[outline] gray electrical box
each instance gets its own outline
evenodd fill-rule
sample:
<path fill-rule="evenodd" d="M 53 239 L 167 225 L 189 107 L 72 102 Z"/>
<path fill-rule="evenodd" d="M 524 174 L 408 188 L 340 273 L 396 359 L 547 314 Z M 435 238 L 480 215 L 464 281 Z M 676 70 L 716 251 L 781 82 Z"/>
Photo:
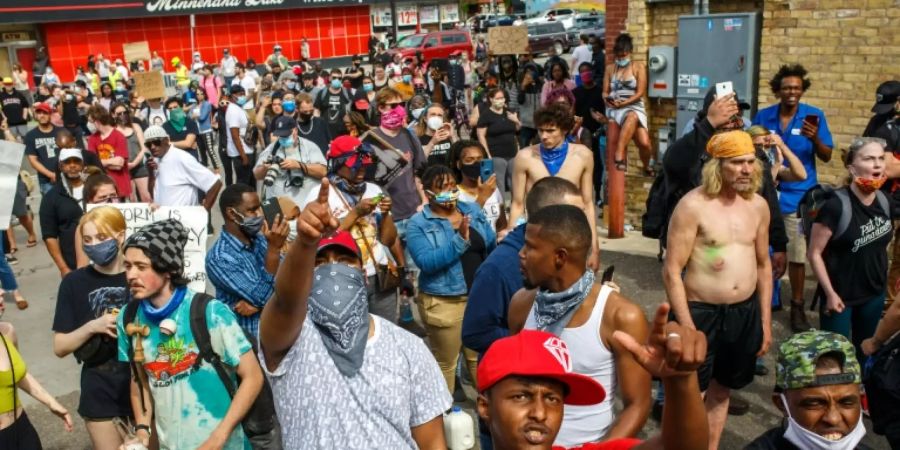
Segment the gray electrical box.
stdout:
<path fill-rule="evenodd" d="M 670 46 L 653 46 L 649 48 L 648 61 L 648 96 L 652 98 L 674 98 L 675 94 L 675 85 L 676 67 L 675 48 Z"/>
<path fill-rule="evenodd" d="M 756 112 L 759 63 L 760 20 L 759 12 L 679 16 L 676 92 L 676 121 L 679 134 L 702 106 L 705 93 L 718 82 L 731 81 L 739 98 L 751 105 L 751 110 L 745 112 L 745 121 L 749 121 Z"/>

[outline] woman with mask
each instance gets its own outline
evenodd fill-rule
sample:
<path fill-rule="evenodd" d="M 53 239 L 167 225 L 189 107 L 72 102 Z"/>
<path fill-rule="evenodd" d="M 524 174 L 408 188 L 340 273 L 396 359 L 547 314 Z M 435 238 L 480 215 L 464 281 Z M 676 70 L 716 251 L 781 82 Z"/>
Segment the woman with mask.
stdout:
<path fill-rule="evenodd" d="M 389 78 L 385 66 L 377 62 L 373 67 L 373 74 L 372 81 L 374 86 L 374 90 L 377 91 L 384 87 L 388 86 Z"/>
<path fill-rule="evenodd" d="M 88 168 L 85 170 L 87 177 L 83 184 L 82 209 L 87 209 L 87 205 L 96 204 L 103 204 L 120 203 L 121 199 L 118 193 L 116 185 L 114 180 L 97 168 Z M 83 242 L 81 227 L 79 225 L 75 232 L 75 244 L 76 265 L 79 269 L 85 267 L 91 262 L 81 246 L 76 244 Z"/>
<path fill-rule="evenodd" d="M 470 140 L 460 140 L 452 145 L 449 154 L 449 165 L 454 171 L 460 192 L 460 201 L 480 204 L 484 214 L 494 231 L 505 229 L 508 223 L 502 194 L 496 186 L 496 175 L 492 174 L 485 180 L 482 175 L 482 161 L 490 159 L 484 147 L 476 141 Z"/>
<path fill-rule="evenodd" d="M 394 72 L 397 74 L 389 81 L 388 86 L 399 92 L 403 101 L 407 101 L 412 98 L 415 93 L 413 82 L 413 73 L 411 69 L 407 67 L 403 67 L 399 72 Z"/>
<path fill-rule="evenodd" d="M 120 209 L 102 205 L 84 214 L 79 224 L 82 240 L 79 244 L 92 263 L 71 273 L 63 279 L 59 286 L 53 325 L 53 350 L 57 357 L 62 358 L 72 353 L 82 365 L 80 383 L 81 390 L 78 412 L 84 419 L 94 449 L 115 450 L 124 443 L 115 423 L 119 420 L 129 423 L 132 413 L 130 399 L 130 368 L 128 363 L 117 361 L 116 318 L 118 311 L 130 300 L 124 269 L 123 254 L 120 250 L 124 241 L 126 226 L 125 219 Z"/>
<path fill-rule="evenodd" d="M 261 96 L 256 113 L 254 123 L 259 130 L 263 133 L 263 141 L 266 146 L 271 145 L 271 128 L 274 120 L 285 113 L 284 106 L 284 96 L 281 91 L 277 91 L 268 96 Z M 296 102 L 291 105 L 295 111 L 291 111 L 296 113 Z"/>
<path fill-rule="evenodd" d="M 116 128 L 126 139 L 129 155 L 128 167 L 134 187 L 130 201 L 151 202 L 152 198 L 149 192 L 149 172 L 145 161 L 150 153 L 145 149 L 142 129 L 132 121 L 130 109 L 125 104 L 117 103 L 112 106 L 113 116 L 116 122 Z"/>
<path fill-rule="evenodd" d="M 778 134 L 772 133 L 767 129 L 760 125 L 754 125 L 747 130 L 753 141 L 754 145 L 758 152 L 761 151 L 766 157 L 769 164 L 773 180 L 777 183 L 779 181 L 804 181 L 807 177 L 807 173 L 801 161 L 797 157 L 784 143 Z"/>
<path fill-rule="evenodd" d="M 552 91 L 564 89 L 570 91 L 574 90 L 576 86 L 570 77 L 568 68 L 565 63 L 561 61 L 557 61 L 550 65 L 549 70 L 550 79 L 546 81 L 542 87 L 541 94 L 541 106 L 547 105 L 549 96 Z"/>
<path fill-rule="evenodd" d="M 883 311 L 887 281 L 887 248 L 892 236 L 890 203 L 886 195 L 878 189 L 885 183 L 885 142 L 877 138 L 854 138 L 846 152 L 845 161 L 850 177 L 849 187 L 841 188 L 825 202 L 814 219 L 810 233 L 807 255 L 819 283 L 814 299 L 820 303 L 820 329 L 844 335 L 853 342 L 858 358 L 864 361 L 861 342 L 872 336 Z"/>
<path fill-rule="evenodd" d="M 387 75 L 393 79 L 399 79 L 401 76 L 402 70 L 404 67 L 402 59 L 403 59 L 402 54 L 398 53 L 393 54 L 392 62 L 387 65 L 386 69 Z"/>
<path fill-rule="evenodd" d="M 409 116 L 407 119 L 409 129 L 413 131 L 420 121 L 426 109 L 429 105 L 429 98 L 425 95 L 416 94 L 407 103 L 407 111 L 409 112 Z"/>
<path fill-rule="evenodd" d="M 99 159 L 104 169 L 116 183 L 119 194 L 125 198 L 129 198 L 131 194 L 131 183 L 127 165 L 129 156 L 127 142 L 124 136 L 115 127 L 115 121 L 108 110 L 99 105 L 94 105 L 87 112 L 87 125 L 91 134 L 87 139 L 88 151 L 94 153 Z"/>
<path fill-rule="evenodd" d="M 367 120 L 371 120 L 375 110 L 374 106 L 375 102 L 376 90 L 375 84 L 373 78 L 369 76 L 363 76 L 361 82 L 361 87 L 355 91 L 352 110 L 357 112 L 365 116 Z"/>
<path fill-rule="evenodd" d="M 494 160 L 494 169 L 497 176 L 498 187 L 503 193 L 509 185 L 508 181 L 512 172 L 510 164 L 518 151 L 518 144 L 516 136 L 520 123 L 516 114 L 508 111 L 506 107 L 506 96 L 503 90 L 495 88 L 488 92 L 489 107 L 483 108 L 478 120 L 476 132 L 478 140 L 487 151 L 489 156 Z"/>
<path fill-rule="evenodd" d="M 350 232 L 362 253 L 367 282 L 369 312 L 397 324 L 397 287 L 381 290 L 380 283 L 385 280 L 378 280 L 379 266 L 394 271 L 397 275 L 402 276 L 401 270 L 393 260 L 389 250 L 396 240 L 397 232 L 390 210 L 392 205 L 391 200 L 376 184 L 365 181 L 366 172 L 374 168 L 375 162 L 372 155 L 358 138 L 344 135 L 333 140 L 327 154 L 328 166 L 328 180 L 330 184 L 328 202 L 333 214 L 340 222 L 340 230 Z M 306 200 L 306 205 L 318 199 L 319 189 L 313 189 Z"/>
<path fill-rule="evenodd" d="M 418 137 L 426 156 L 428 165 L 440 164 L 449 165 L 449 157 L 451 145 L 458 140 L 451 123 L 448 119 L 446 110 L 441 104 L 433 104 L 425 109 L 424 116 L 414 127 L 415 134 Z"/>
<path fill-rule="evenodd" d="M 201 162 L 205 166 L 211 165 L 215 173 L 218 174 L 221 163 L 218 158 L 218 153 L 214 148 L 212 121 L 214 114 L 212 104 L 208 101 L 206 91 L 202 89 L 197 91 L 197 103 L 191 106 L 189 116 L 196 124 L 200 133 L 197 141 Z"/>
<path fill-rule="evenodd" d="M 614 63 L 607 66 L 604 77 L 603 94 L 606 104 L 610 129 L 620 128 L 614 159 L 617 170 L 623 171 L 627 169 L 626 158 L 627 144 L 633 140 L 638 148 L 645 175 L 653 176 L 655 162 L 651 157 L 652 150 L 648 130 L 646 111 L 643 100 L 647 87 L 646 69 L 643 63 L 631 61 L 630 56 L 633 50 L 632 38 L 626 32 L 616 38 L 613 50 L 615 57 Z"/>
<path fill-rule="evenodd" d="M 477 356 L 475 352 L 462 347 L 461 330 L 463 315 L 476 270 L 496 245 L 496 236 L 478 204 L 459 201 L 460 194 L 453 171 L 447 166 L 438 165 L 429 167 L 422 176 L 422 184 L 428 198 L 428 204 L 409 221 L 406 238 L 409 252 L 420 270 L 418 279 L 419 295 L 416 299 L 420 316 L 424 322 L 430 347 L 444 376 L 449 392 L 455 392 L 455 372 L 460 352 L 464 353 L 471 380 L 476 381 Z"/>
<path fill-rule="evenodd" d="M 102 83 L 100 86 L 100 95 L 98 96 L 98 100 L 99 104 L 108 110 L 110 110 L 111 106 L 116 102 L 113 89 L 111 83 Z"/>

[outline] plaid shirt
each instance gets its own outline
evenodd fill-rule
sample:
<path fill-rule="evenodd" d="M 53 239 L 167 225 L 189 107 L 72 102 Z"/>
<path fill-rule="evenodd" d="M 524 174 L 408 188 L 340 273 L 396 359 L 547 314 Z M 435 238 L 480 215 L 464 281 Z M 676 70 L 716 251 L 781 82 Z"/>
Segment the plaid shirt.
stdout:
<path fill-rule="evenodd" d="M 248 246 L 223 229 L 218 240 L 213 244 L 206 257 L 206 269 L 209 280 L 216 289 L 216 298 L 220 300 L 233 309 L 240 300 L 244 300 L 261 310 L 274 292 L 274 275 L 266 271 L 265 264 L 269 244 L 260 232 Z M 239 325 L 253 336 L 258 337 L 260 312 L 248 317 L 236 314 Z"/>

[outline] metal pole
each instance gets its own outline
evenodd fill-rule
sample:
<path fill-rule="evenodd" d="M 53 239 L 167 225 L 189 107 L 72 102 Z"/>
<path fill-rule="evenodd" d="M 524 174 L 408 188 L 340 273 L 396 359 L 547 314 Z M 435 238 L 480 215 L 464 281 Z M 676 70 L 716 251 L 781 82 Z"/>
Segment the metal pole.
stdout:
<path fill-rule="evenodd" d="M 390 3 L 391 12 L 392 30 L 393 38 L 395 43 L 399 40 L 398 22 L 397 14 L 396 1 L 395 0 L 391 0 Z"/>

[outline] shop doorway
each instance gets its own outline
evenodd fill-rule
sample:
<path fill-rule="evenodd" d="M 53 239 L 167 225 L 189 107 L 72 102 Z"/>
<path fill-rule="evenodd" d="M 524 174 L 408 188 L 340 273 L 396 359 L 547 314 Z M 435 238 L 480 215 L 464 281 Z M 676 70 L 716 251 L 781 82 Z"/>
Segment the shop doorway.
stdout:
<path fill-rule="evenodd" d="M 28 82 L 31 89 L 35 88 L 32 78 L 32 65 L 35 58 L 37 46 L 37 42 L 33 40 L 23 41 L 0 42 L 0 73 L 9 75 L 12 71 L 12 64 L 19 63 L 29 73 Z"/>

